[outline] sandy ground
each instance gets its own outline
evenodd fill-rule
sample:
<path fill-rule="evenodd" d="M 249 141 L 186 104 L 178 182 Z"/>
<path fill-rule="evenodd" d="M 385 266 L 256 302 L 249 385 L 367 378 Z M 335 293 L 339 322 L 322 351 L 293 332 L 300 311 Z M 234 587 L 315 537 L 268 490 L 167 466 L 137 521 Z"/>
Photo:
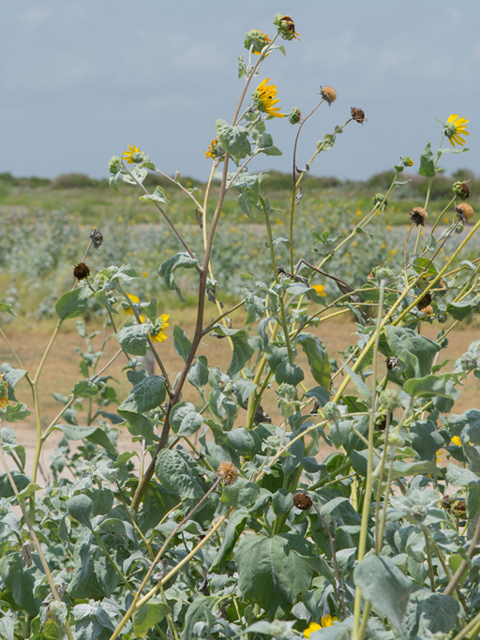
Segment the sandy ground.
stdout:
<path fill-rule="evenodd" d="M 52 391 L 69 394 L 75 382 L 83 378 L 78 369 L 79 359 L 74 347 L 84 348 L 85 344 L 76 331 L 75 321 L 71 319 L 59 333 L 47 361 L 39 383 L 42 426 L 44 430 L 62 407 L 52 396 Z M 33 376 L 50 337 L 51 329 L 46 327 L 30 331 L 16 329 L 14 322 L 3 328 L 23 365 Z M 325 342 L 330 358 L 343 359 L 337 352 L 355 341 L 355 323 L 337 318 L 321 324 L 315 332 Z M 451 361 L 442 371 L 450 371 L 456 359 L 467 350 L 469 344 L 480 336 L 480 328 L 467 324 L 464 328 L 450 333 L 450 346 L 447 352 L 440 352 L 439 362 L 443 361 L 447 353 Z M 194 328 L 191 316 L 183 319 L 177 316 L 170 327 L 167 341 L 159 346 L 159 353 L 169 372 L 173 372 L 172 381 L 184 362 L 174 351 L 171 331 L 175 320 L 182 325 L 187 335 L 192 337 Z M 226 342 L 206 335 L 199 353 L 205 354 L 211 366 L 219 365 L 226 371 L 231 354 Z M 31 469 L 36 439 L 35 421 L 33 415 L 27 420 L 9 424 L 16 430 L 18 443 L 24 445 L 27 455 L 27 469 Z M 480 381 L 472 376 L 464 388 L 455 408 L 456 414 L 471 408 L 477 407 L 480 396 Z M 123 401 L 131 387 L 120 369 L 127 363 L 122 353 L 106 372 L 120 382 L 112 384 L 116 387 L 119 399 Z M 41 467 L 48 475 L 49 459 L 62 435 L 60 431 L 54 431 L 43 447 L 41 457 Z M 33 409 L 30 388 L 24 380 L 16 386 L 16 397 Z M 118 344 L 114 338 L 108 341 L 100 362 L 99 369 L 108 362 L 118 349 Z M 132 445 L 128 431 L 120 427 L 119 447 L 122 452 L 132 450 Z M 0 337 L 0 363 L 8 362 L 18 367 L 4 341 Z M 278 414 L 274 393 L 263 405 L 264 409 L 274 418 Z M 198 403 L 198 393 L 187 383 L 182 399 Z M 421 332 L 425 335 L 435 339 L 439 327 L 426 325 Z M 77 416 L 79 426 L 85 424 L 87 403 L 86 399 L 83 405 L 84 411 Z M 306 376 L 305 384 L 310 388 L 316 385 L 305 366 Z M 236 424 L 241 424 L 245 412 L 241 409 Z M 302 351 L 298 360 L 301 366 L 306 364 Z M 94 341 L 94 347 L 99 348 L 101 339 L 99 335 Z M 99 328 L 90 323 L 87 328 L 90 333 Z M 385 366 L 383 356 L 380 365 L 380 374 Z"/>

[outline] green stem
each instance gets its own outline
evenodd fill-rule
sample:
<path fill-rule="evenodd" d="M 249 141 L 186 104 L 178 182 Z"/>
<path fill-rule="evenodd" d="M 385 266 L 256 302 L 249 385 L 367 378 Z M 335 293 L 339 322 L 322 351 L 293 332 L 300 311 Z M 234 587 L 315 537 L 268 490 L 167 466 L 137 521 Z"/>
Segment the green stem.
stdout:
<path fill-rule="evenodd" d="M 368 523 L 370 515 L 370 508 L 373 483 L 373 448 L 375 417 L 376 396 L 377 380 L 377 359 L 381 329 L 381 322 L 383 314 L 384 282 L 382 279 L 380 286 L 377 322 L 377 326 L 374 337 L 374 351 L 372 365 L 372 377 L 371 406 L 368 435 L 368 445 L 367 472 L 362 511 L 362 518 L 357 557 L 359 563 L 363 560 L 365 553 L 368 530 Z M 361 612 L 361 590 L 357 587 L 356 589 L 354 607 L 354 618 L 352 636 L 355 640 L 361 640 L 359 633 L 360 618 Z"/>

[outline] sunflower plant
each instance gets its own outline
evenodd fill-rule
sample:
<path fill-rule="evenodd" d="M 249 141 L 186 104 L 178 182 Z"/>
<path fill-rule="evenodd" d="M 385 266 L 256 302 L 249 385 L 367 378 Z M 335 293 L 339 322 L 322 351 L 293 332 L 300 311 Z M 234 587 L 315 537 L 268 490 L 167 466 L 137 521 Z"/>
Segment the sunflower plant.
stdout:
<path fill-rule="evenodd" d="M 429 180 L 426 200 L 412 209 L 400 267 L 379 261 L 360 283 L 341 279 L 333 265 L 345 247 L 354 254 L 358 237 L 375 231 L 393 190 L 402 188 L 401 173 L 414 162 L 402 155 L 388 191 L 374 194 L 372 208 L 342 235 L 312 231 L 308 253 L 295 247 L 295 233 L 311 167 L 348 127 L 367 122 L 362 108 L 352 106 L 334 129 L 312 144 L 311 154 L 300 161 L 297 143 L 309 119 L 341 103 L 333 86 L 321 86 L 317 105 L 285 111 L 285 100 L 264 70 L 271 56 L 286 52 L 281 39 L 297 47 L 298 35 L 292 16 L 277 13 L 272 36 L 254 28 L 243 38 L 248 55 L 239 59 L 240 96 L 232 117 L 218 119 L 206 157 L 211 164 L 209 181 L 201 195 L 183 185 L 180 176 L 167 177 L 146 152 L 133 145 L 109 161 L 111 187 L 121 195 L 124 181 L 137 187 L 140 199 L 163 217 L 178 249 L 160 263 L 154 276 L 125 263 L 93 270 L 87 265 L 92 251 L 102 253 L 109 239 L 93 228 L 73 270 L 73 285 L 56 301 L 57 326 L 35 372 L 26 370 L 2 326 L 0 332 L 11 355 L 0 367 L 1 464 L 0 487 L 0 636 L 5 638 L 134 639 L 281 639 L 476 638 L 480 629 L 480 585 L 477 557 L 480 534 L 480 409 L 453 412 L 466 378 L 480 378 L 480 340 L 453 363 L 449 357 L 448 337 L 456 325 L 480 313 L 480 258 L 461 260 L 479 228 L 465 183 L 455 182 L 448 208 L 455 216 L 449 228 L 438 227 L 446 209 L 431 223 L 428 215 L 430 190 L 443 154 L 442 139 L 461 145 L 468 121 L 453 114 L 444 125 L 436 158 L 429 143 L 420 157 L 419 172 Z M 227 193 L 236 191 L 239 212 L 265 226 L 268 276 L 244 272 L 242 294 L 234 304 L 219 284 L 214 249 Z M 285 117 L 285 126 L 298 126 L 293 149 L 288 238 L 276 235 L 275 211 L 261 187 L 268 176 L 253 171 L 257 155 L 280 156 L 269 129 L 270 119 Z M 50 423 L 43 419 L 40 380 L 59 329 L 74 319 L 85 348 L 78 348 L 80 378 L 68 394 L 53 393 L 60 409 Z M 169 208 L 169 198 L 160 186 L 149 192 L 144 181 L 150 172 L 164 177 L 190 197 L 204 245 L 195 251 Z M 355 317 L 357 335 L 338 360 L 321 341 L 324 321 L 344 315 Z M 182 329 L 182 313 L 168 310 L 168 290 L 186 305 L 182 285 L 185 272 L 194 280 L 198 291 L 194 332 Z M 35 451 L 31 467 L 13 426 L 34 416 L 36 427 Z M 62 435 L 47 473 L 40 473 L 41 448 L 54 431 Z M 93 304 L 105 320 L 101 331 L 89 333 L 82 318 Z M 109 372 L 116 359 L 121 360 L 126 394 Z M 143 294 L 140 285 L 142 277 L 152 278 L 157 297 Z M 172 340 L 178 359 L 170 363 L 164 352 L 165 340 Z M 214 361 L 218 344 L 228 356 L 227 368 Z M 112 339 L 119 345 L 112 359 L 105 358 L 106 343 Z M 421 328 L 436 323 L 436 340 L 426 337 Z M 119 451 L 119 432 L 132 441 L 127 450 Z M 0 303 L 1 313 L 15 315 L 7 301 Z"/>

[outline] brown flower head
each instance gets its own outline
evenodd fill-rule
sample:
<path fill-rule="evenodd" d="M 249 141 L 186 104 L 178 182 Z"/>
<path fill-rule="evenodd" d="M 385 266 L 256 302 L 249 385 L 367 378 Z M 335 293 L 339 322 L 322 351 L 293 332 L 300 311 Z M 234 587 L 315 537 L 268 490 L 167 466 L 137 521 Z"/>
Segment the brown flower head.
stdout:
<path fill-rule="evenodd" d="M 217 471 L 217 476 L 227 485 L 233 484 L 237 480 L 238 476 L 238 472 L 236 467 L 233 462 L 223 462 L 219 464 Z"/>
<path fill-rule="evenodd" d="M 320 86 L 320 94 L 325 101 L 330 105 L 335 101 L 337 97 L 337 93 L 335 89 L 334 88 L 330 86 L 326 86 L 324 87 Z"/>
<path fill-rule="evenodd" d="M 394 356 L 390 357 L 388 357 L 386 361 L 387 368 L 390 370 L 394 369 L 398 364 L 399 362 L 398 358 Z"/>
<path fill-rule="evenodd" d="M 103 236 L 101 232 L 97 229 L 96 228 L 92 228 L 90 232 L 89 236 L 95 249 L 97 249 L 102 245 L 103 241 Z"/>
<path fill-rule="evenodd" d="M 469 198 L 470 194 L 470 190 L 468 185 L 467 182 L 463 181 L 458 181 L 453 184 L 452 191 L 463 200 Z"/>
<path fill-rule="evenodd" d="M 417 226 L 425 226 L 425 222 L 428 216 L 427 212 L 424 208 L 420 207 L 415 207 L 410 213 L 410 217 L 413 223 Z"/>
<path fill-rule="evenodd" d="M 455 500 L 452 505 L 450 509 L 453 515 L 454 515 L 460 518 L 464 518 L 466 515 L 466 504 L 465 500 Z"/>
<path fill-rule="evenodd" d="M 427 316 L 432 315 L 434 314 L 434 310 L 432 306 L 429 304 L 421 309 L 422 312 Z"/>
<path fill-rule="evenodd" d="M 456 205 L 454 209 L 457 215 L 457 219 L 461 222 L 465 223 L 469 221 L 473 217 L 474 213 L 472 206 L 466 203 L 461 203 Z"/>
<path fill-rule="evenodd" d="M 422 311 L 423 311 L 431 304 L 433 297 L 431 293 L 427 291 L 418 302 L 417 304 L 417 308 Z"/>
<path fill-rule="evenodd" d="M 296 493 L 293 497 L 293 502 L 295 507 L 300 510 L 307 510 L 311 508 L 313 504 L 311 497 L 307 494 L 302 492 L 300 493 Z"/>
<path fill-rule="evenodd" d="M 81 262 L 76 265 L 73 270 L 73 276 L 78 280 L 82 280 L 86 278 L 90 275 L 90 269 L 85 263 Z"/>
<path fill-rule="evenodd" d="M 441 501 L 441 506 L 445 509 L 450 509 L 451 503 L 452 505 L 452 500 L 449 495 L 445 495 L 443 499 Z"/>
<path fill-rule="evenodd" d="M 352 107 L 351 110 L 351 117 L 357 122 L 361 124 L 363 124 L 366 120 L 364 111 L 361 109 Z"/>

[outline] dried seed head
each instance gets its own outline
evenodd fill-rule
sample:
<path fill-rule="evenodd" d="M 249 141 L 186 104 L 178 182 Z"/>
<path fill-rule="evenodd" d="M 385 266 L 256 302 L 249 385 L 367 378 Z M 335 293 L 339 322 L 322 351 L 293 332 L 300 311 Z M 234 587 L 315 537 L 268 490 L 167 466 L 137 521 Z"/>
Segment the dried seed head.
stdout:
<path fill-rule="evenodd" d="M 295 39 L 299 40 L 298 36 L 299 34 L 295 30 L 295 24 L 293 19 L 289 15 L 285 15 L 281 13 L 279 13 L 274 16 L 274 24 L 282 38 L 289 41 Z"/>
<path fill-rule="evenodd" d="M 458 181 L 453 184 L 452 191 L 463 200 L 467 199 L 470 195 L 470 190 L 468 186 L 467 182 L 462 181 L 462 182 Z"/>
<path fill-rule="evenodd" d="M 302 510 L 307 510 L 311 508 L 313 504 L 312 500 L 308 494 L 301 492 L 303 493 L 298 493 L 293 496 L 294 505 L 297 509 Z"/>
<path fill-rule="evenodd" d="M 395 368 L 398 365 L 399 361 L 397 357 L 394 356 L 392 357 L 387 358 L 386 363 L 388 369 L 391 370 Z"/>
<path fill-rule="evenodd" d="M 452 505 L 450 509 L 453 515 L 458 516 L 456 517 L 462 518 L 466 516 L 466 504 L 465 500 L 455 500 Z"/>
<path fill-rule="evenodd" d="M 361 124 L 363 124 L 366 120 L 364 111 L 361 109 L 352 107 L 351 110 L 351 117 L 357 122 Z"/>
<path fill-rule="evenodd" d="M 427 316 L 432 315 L 434 314 L 434 310 L 433 308 L 430 304 L 421 309 L 421 311 Z"/>
<path fill-rule="evenodd" d="M 472 206 L 466 203 L 461 203 L 456 205 L 454 209 L 457 215 L 457 219 L 461 222 L 465 223 L 469 221 L 473 217 L 474 213 Z"/>
<path fill-rule="evenodd" d="M 97 229 L 96 228 L 92 228 L 90 232 L 89 236 L 95 249 L 97 249 L 102 245 L 103 241 L 103 236 L 101 232 Z"/>
<path fill-rule="evenodd" d="M 76 265 L 73 270 L 73 276 L 78 280 L 82 280 L 86 278 L 90 275 L 90 269 L 85 263 L 81 262 Z"/>
<path fill-rule="evenodd" d="M 217 476 L 227 485 L 233 484 L 237 480 L 238 476 L 238 472 L 236 467 L 233 462 L 221 462 L 217 470 Z"/>
<path fill-rule="evenodd" d="M 428 216 L 427 212 L 424 208 L 420 207 L 415 207 L 410 213 L 410 217 L 413 223 L 417 226 L 425 226 L 425 222 Z"/>
<path fill-rule="evenodd" d="M 337 93 L 335 89 L 333 87 L 329 86 L 324 87 L 320 86 L 320 94 L 325 101 L 330 105 L 335 101 L 337 97 Z"/>
<path fill-rule="evenodd" d="M 452 500 L 449 495 L 445 495 L 443 499 L 441 501 L 441 506 L 445 509 L 450 509 L 451 503 L 452 505 Z"/>
<path fill-rule="evenodd" d="M 433 297 L 431 293 L 427 292 L 428 293 L 424 294 L 417 304 L 417 308 L 422 311 L 430 305 L 432 301 Z"/>

